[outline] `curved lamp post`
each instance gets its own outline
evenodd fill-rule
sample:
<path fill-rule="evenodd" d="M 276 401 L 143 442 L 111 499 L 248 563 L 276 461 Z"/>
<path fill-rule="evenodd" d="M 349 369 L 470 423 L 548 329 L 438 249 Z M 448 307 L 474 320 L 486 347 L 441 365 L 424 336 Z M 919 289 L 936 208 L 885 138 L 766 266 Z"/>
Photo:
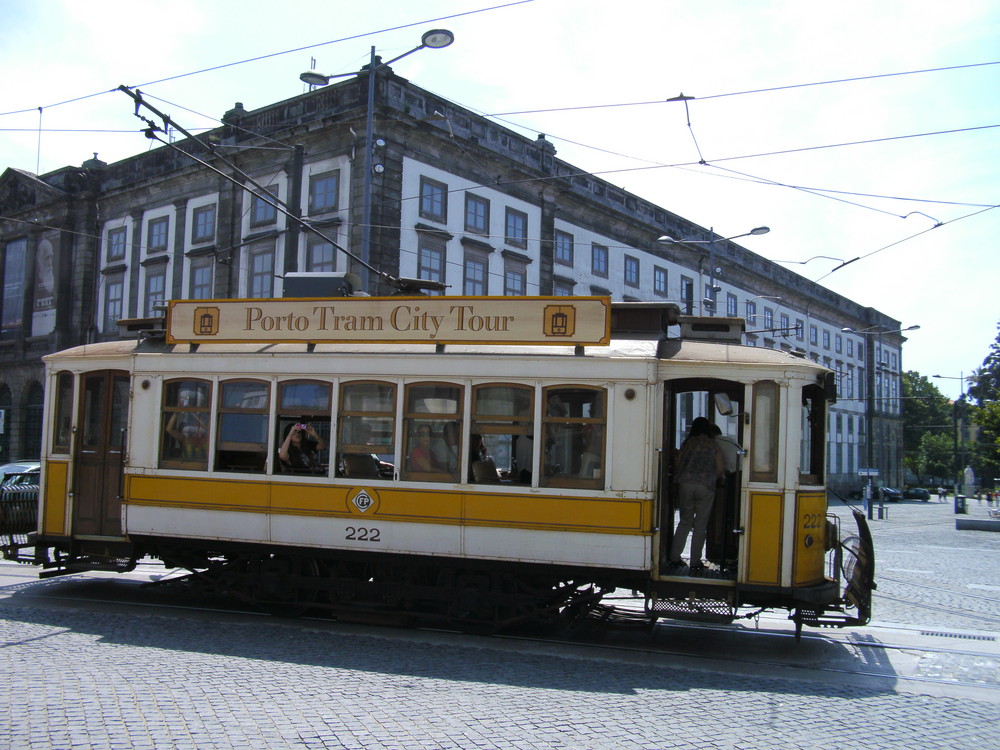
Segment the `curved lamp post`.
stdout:
<path fill-rule="evenodd" d="M 716 274 L 721 272 L 721 268 L 716 269 L 714 257 L 715 244 L 717 240 L 728 241 L 752 235 L 762 235 L 770 232 L 770 228 L 766 226 L 758 226 L 747 232 L 733 236 L 716 239 L 713 227 L 709 229 L 710 240 L 676 239 L 669 235 L 660 236 L 656 241 L 663 244 L 685 244 L 689 245 L 704 244 L 709 246 L 710 294 L 703 299 L 702 305 L 714 314 L 716 305 L 715 295 L 721 289 L 715 285 Z"/>
<path fill-rule="evenodd" d="M 455 34 L 445 29 L 432 29 L 422 35 L 420 45 L 384 63 L 375 54 L 376 47 L 371 47 L 369 64 L 361 70 L 368 72 L 368 81 L 363 192 L 361 251 L 360 256 L 366 263 L 370 262 L 372 187 L 374 137 L 374 105 L 377 71 L 397 61 L 424 48 L 438 49 L 446 47 L 453 43 Z M 343 74 L 325 75 L 316 71 L 307 71 L 299 75 L 300 80 L 312 86 L 325 86 L 333 79 L 353 76 L 361 74 L 357 72 Z M 368 270 L 363 266 L 361 270 L 362 286 L 368 292 Z"/>

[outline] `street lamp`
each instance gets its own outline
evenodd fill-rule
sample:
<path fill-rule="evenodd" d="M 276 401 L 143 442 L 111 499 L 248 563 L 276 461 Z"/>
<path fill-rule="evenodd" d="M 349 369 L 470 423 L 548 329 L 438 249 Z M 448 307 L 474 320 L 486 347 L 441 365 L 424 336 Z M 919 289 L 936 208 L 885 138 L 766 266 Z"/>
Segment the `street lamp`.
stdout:
<path fill-rule="evenodd" d="M 433 29 L 422 34 L 420 45 L 384 63 L 375 53 L 376 48 L 372 46 L 370 52 L 370 63 L 361 70 L 367 70 L 368 81 L 363 188 L 361 240 L 361 257 L 364 262 L 361 270 L 362 288 L 368 291 L 368 270 L 366 266 L 370 261 L 372 192 L 374 137 L 373 138 L 376 74 L 380 69 L 424 48 L 438 49 L 446 47 L 453 43 L 455 34 L 445 29 Z M 334 78 L 350 77 L 359 73 L 325 75 L 315 71 L 308 71 L 300 74 L 300 80 L 312 86 L 325 86 Z"/>
<path fill-rule="evenodd" d="M 669 235 L 660 236 L 657 240 L 658 243 L 667 244 L 686 244 L 690 245 L 699 244 L 707 244 L 709 248 L 710 296 L 706 296 L 702 303 L 704 307 L 714 314 L 716 305 L 716 294 L 721 288 L 716 285 L 715 280 L 716 275 L 721 272 L 721 268 L 716 268 L 714 252 L 717 239 L 714 232 L 714 228 L 709 228 L 710 240 L 676 239 Z M 761 226 L 744 233 L 719 239 L 723 241 L 728 241 L 752 235 L 762 235 L 770 232 L 770 228 L 766 226 Z M 699 274 L 701 271 L 701 266 L 699 262 Z M 702 280 L 699 276 L 699 285 Z"/>
<path fill-rule="evenodd" d="M 867 437 L 866 444 L 868 480 L 868 519 L 873 518 L 872 489 L 872 476 L 870 472 L 874 469 L 875 459 L 874 453 L 875 441 L 874 431 L 876 410 L 875 405 L 875 383 L 884 383 L 884 377 L 880 380 L 876 378 L 877 368 L 881 368 L 882 352 L 882 334 L 887 333 L 900 333 L 919 329 L 920 325 L 913 325 L 903 328 L 888 330 L 880 324 L 859 330 L 849 327 L 841 328 L 842 332 L 865 336 L 878 336 L 877 356 L 872 350 L 871 342 L 869 340 L 867 359 L 870 363 L 868 368 L 869 380 L 866 390 L 866 417 Z M 883 515 L 883 508 L 884 498 L 880 496 L 880 519 Z M 880 450 L 879 470 L 883 463 Z M 879 388 L 880 396 L 883 388 Z M 884 439 L 879 442 L 885 444 Z"/>

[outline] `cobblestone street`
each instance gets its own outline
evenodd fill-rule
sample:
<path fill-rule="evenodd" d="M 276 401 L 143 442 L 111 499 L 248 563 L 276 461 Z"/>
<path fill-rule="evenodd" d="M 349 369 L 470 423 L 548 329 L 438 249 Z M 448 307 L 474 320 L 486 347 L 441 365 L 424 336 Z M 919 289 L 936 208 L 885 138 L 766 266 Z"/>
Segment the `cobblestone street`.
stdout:
<path fill-rule="evenodd" d="M 25 593 L 46 582 L 30 582 L 6 589 L 0 603 L 0 664 L 5 675 L 0 712 L 0 745 L 12 748 L 243 748 L 814 748 L 987 748 L 1000 746 L 997 659 L 971 654 L 994 637 L 1000 617 L 1000 599 L 990 566 L 1000 548 L 1000 533 L 956 530 L 951 505 L 902 502 L 888 507 L 889 518 L 871 521 L 878 559 L 875 617 L 879 624 L 932 632 L 968 645 L 969 656 L 924 653 L 917 671 L 941 681 L 903 685 L 894 679 L 844 680 L 832 672 L 796 677 L 764 666 L 728 669 L 725 660 L 698 663 L 667 657 L 622 654 L 454 635 L 269 619 L 245 620 L 218 613 L 95 611 L 79 606 L 37 606 Z M 958 675 L 984 687 L 964 696 L 942 688 Z M 886 633 L 867 628 L 849 634 L 856 649 Z M 812 654 L 816 641 L 786 647 Z M 714 642 L 741 645 L 750 633 Z M 834 507 L 850 529 L 849 509 Z M 969 517 L 986 512 L 972 503 Z"/>

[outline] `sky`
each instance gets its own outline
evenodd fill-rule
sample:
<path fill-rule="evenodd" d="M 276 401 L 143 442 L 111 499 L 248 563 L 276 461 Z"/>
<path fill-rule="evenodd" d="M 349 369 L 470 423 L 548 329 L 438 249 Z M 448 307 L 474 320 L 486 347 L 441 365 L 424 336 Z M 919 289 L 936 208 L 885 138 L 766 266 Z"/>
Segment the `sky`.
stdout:
<path fill-rule="evenodd" d="M 168 4 L 134 0 L 0 0 L 0 166 L 43 173 L 97 156 L 110 163 L 149 149 L 131 101 L 117 86 L 139 86 L 149 100 L 189 129 L 211 128 L 236 101 L 255 109 L 305 92 L 298 73 L 314 67 L 327 74 L 351 73 L 367 62 L 372 45 L 385 60 L 415 48 L 426 29 L 447 27 L 456 37 L 450 48 L 421 50 L 393 64 L 393 71 L 437 95 L 492 118 L 530 138 L 544 132 L 560 158 L 727 238 L 766 224 L 772 232 L 738 240 L 749 249 L 909 327 L 902 366 L 928 376 L 950 398 L 961 393 L 961 378 L 980 366 L 997 337 L 1000 314 L 1000 5 L 991 0 L 842 0 L 836 4 L 791 0 L 432 0 L 382 0 L 378 3 L 233 0 L 175 0 Z"/>

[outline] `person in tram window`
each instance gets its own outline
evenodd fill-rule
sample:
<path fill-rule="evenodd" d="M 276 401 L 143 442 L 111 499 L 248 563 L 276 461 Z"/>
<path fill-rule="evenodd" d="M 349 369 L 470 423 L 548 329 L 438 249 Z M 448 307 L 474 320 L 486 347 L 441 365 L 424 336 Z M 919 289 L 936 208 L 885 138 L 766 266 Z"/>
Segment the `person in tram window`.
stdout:
<path fill-rule="evenodd" d="M 431 427 L 426 424 L 420 424 L 417 429 L 415 444 L 410 453 L 409 462 L 409 467 L 411 471 L 422 472 L 430 472 L 435 471 L 435 466 L 431 444 Z"/>
<path fill-rule="evenodd" d="M 301 471 L 321 473 L 323 469 L 319 457 L 319 452 L 325 448 L 325 443 L 312 426 L 305 423 L 291 424 L 286 430 L 286 434 L 278 453 L 282 467 L 294 471 Z"/>
<path fill-rule="evenodd" d="M 725 473 L 725 462 L 722 450 L 712 435 L 712 424 L 705 417 L 698 417 L 693 422 L 688 436 L 680 448 L 675 461 L 675 475 L 678 487 L 678 501 L 680 513 L 680 520 L 675 530 L 668 560 L 673 565 L 684 565 L 681 556 L 687 541 L 688 534 L 691 533 L 690 567 L 692 571 L 704 570 L 705 565 L 701 558 L 704 547 L 709 519 L 714 501 L 717 481 Z"/>

